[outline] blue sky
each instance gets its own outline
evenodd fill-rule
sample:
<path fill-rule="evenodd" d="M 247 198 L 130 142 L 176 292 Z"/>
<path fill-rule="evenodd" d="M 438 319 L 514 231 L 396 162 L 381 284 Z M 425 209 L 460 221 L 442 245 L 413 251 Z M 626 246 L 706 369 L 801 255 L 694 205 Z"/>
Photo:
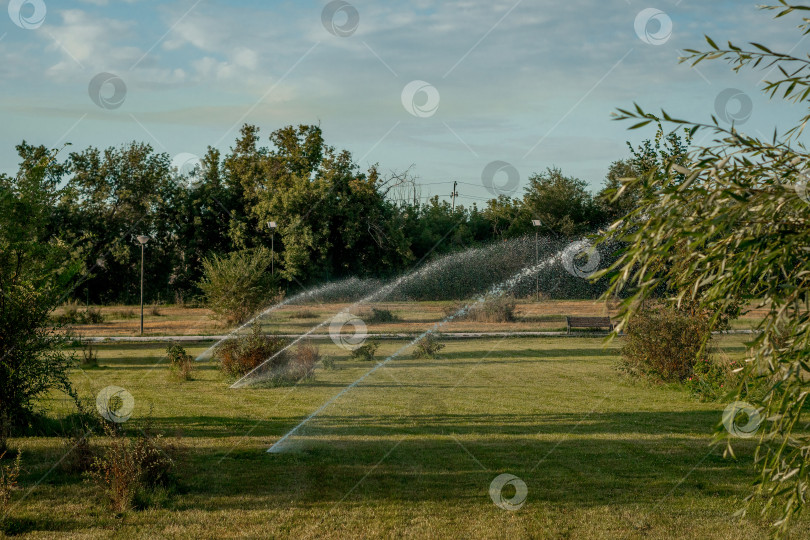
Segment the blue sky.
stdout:
<path fill-rule="evenodd" d="M 730 102 L 725 116 L 735 116 L 750 101 L 750 116 L 739 124 L 741 130 L 771 134 L 774 126 L 787 127 L 801 112 L 795 107 L 767 100 L 760 92 L 764 72 L 735 74 L 719 61 L 700 65 L 698 70 L 676 63 L 683 48 L 703 48 L 702 34 L 737 42 L 756 40 L 803 56 L 810 40 L 803 41 L 793 18 L 779 23 L 747 1 L 671 1 L 601 0 L 539 1 L 535 0 L 375 1 L 358 0 L 332 5 L 331 33 L 322 20 L 327 1 L 273 2 L 53 0 L 13 0 L 0 15 L 0 84 L 4 97 L 0 106 L 0 171 L 12 173 L 18 164 L 13 146 L 23 140 L 55 147 L 69 141 L 75 149 L 143 141 L 173 156 L 183 153 L 202 155 L 209 144 L 227 152 L 244 121 L 261 126 L 263 136 L 286 124 L 320 123 L 329 144 L 350 150 L 363 168 L 378 162 L 384 173 L 410 168 L 422 184 L 422 196 L 449 194 L 451 180 L 461 181 L 460 201 L 467 204 L 491 197 L 480 178 L 486 165 L 497 160 L 512 164 L 520 175 L 519 194 L 529 175 L 554 165 L 599 189 L 610 162 L 627 156 L 625 141 L 651 137 L 654 131 L 626 132 L 629 124 L 612 121 L 609 113 L 636 101 L 648 108 L 665 107 L 671 114 L 706 121 L 715 110 L 718 96 L 731 87 L 740 91 Z M 109 78 L 101 78 L 99 106 L 89 95 L 90 81 L 103 72 L 116 76 L 127 89 L 117 97 Z"/>

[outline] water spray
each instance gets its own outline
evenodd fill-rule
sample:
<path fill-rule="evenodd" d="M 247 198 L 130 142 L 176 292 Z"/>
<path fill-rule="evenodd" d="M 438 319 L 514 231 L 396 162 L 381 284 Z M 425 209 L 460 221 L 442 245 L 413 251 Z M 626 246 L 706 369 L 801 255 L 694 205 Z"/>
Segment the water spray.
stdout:
<path fill-rule="evenodd" d="M 279 447 L 291 436 L 312 419 L 368 377 L 422 339 L 428 335 L 434 333 L 441 327 L 459 317 L 463 316 L 476 306 L 485 302 L 488 297 L 501 295 L 515 287 L 521 281 L 560 260 L 568 254 L 563 250 L 549 257 L 542 262 L 524 269 L 517 273 L 507 280 L 494 286 L 486 293 L 481 295 L 473 302 L 466 305 L 454 313 L 446 317 L 408 343 L 401 347 L 391 355 L 379 363 L 355 381 L 331 398 L 303 420 L 269 448 L 267 453 L 277 453 L 281 451 Z"/>

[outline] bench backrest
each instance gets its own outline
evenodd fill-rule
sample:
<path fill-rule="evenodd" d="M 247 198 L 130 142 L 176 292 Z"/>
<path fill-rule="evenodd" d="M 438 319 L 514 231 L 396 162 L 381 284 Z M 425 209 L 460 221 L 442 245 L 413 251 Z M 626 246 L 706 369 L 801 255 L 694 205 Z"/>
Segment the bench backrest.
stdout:
<path fill-rule="evenodd" d="M 588 328 L 598 328 L 605 327 L 612 328 L 612 323 L 609 317 L 567 317 L 567 322 L 569 327 Z"/>

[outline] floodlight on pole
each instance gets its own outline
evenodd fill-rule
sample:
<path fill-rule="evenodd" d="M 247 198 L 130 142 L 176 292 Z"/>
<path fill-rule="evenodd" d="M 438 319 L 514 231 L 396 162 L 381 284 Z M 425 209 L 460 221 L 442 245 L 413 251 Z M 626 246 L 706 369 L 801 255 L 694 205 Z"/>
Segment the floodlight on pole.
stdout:
<path fill-rule="evenodd" d="M 535 228 L 536 232 L 536 266 L 539 266 L 539 229 L 542 224 L 540 220 L 534 219 L 531 221 Z M 538 302 L 540 299 L 539 286 L 539 268 L 536 277 L 536 298 Z"/>
<path fill-rule="evenodd" d="M 135 237 L 140 244 L 142 250 L 141 273 L 140 285 L 141 291 L 140 295 L 141 305 L 140 334 L 143 335 L 144 331 L 144 260 L 145 256 L 144 251 L 145 246 L 150 239 L 150 237 L 142 235 Z"/>
<path fill-rule="evenodd" d="M 274 278 L 274 239 L 275 229 L 277 228 L 277 224 L 275 221 L 271 221 L 267 224 L 271 231 L 271 273 Z"/>

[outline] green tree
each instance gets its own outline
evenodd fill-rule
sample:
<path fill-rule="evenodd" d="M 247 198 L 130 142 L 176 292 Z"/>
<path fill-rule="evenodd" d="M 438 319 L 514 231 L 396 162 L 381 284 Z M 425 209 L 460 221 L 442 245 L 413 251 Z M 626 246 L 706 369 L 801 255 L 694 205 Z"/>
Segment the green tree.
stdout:
<path fill-rule="evenodd" d="M 261 307 L 270 304 L 277 299 L 280 293 L 276 281 L 271 272 L 271 253 L 263 247 L 230 253 L 226 256 L 213 256 L 203 260 L 204 276 L 199 285 L 205 295 L 209 307 L 217 319 L 229 324 L 243 323 Z"/>
<path fill-rule="evenodd" d="M 66 168 L 56 160 L 57 152 L 29 146 L 24 142 L 17 148 L 23 160 L 16 178 L 0 175 L 0 455 L 5 449 L 6 438 L 13 430 L 28 427 L 36 415 L 36 400 L 52 390 L 61 390 L 76 399 L 68 377 L 74 360 L 58 348 L 63 339 L 55 334 L 49 319 L 50 313 L 70 284 L 78 268 L 67 246 L 53 238 L 54 217 L 51 211 L 63 193 L 60 184 Z"/>
<path fill-rule="evenodd" d="M 618 119 L 635 119 L 634 129 L 659 121 L 687 127 L 691 136 L 703 130 L 715 137 L 709 146 L 692 149 L 685 161 L 668 160 L 663 169 L 626 182 L 628 188 L 640 188 L 643 194 L 639 206 L 614 227 L 615 234 L 629 246 L 610 270 L 617 272 L 610 294 L 629 287 L 633 293 L 624 304 L 621 328 L 660 286 L 677 291 L 677 299 L 711 311 L 710 322 L 715 328 L 733 303 L 751 299 L 766 308 L 766 316 L 748 350 L 749 357 L 736 398 L 752 402 L 761 420 L 756 461 L 762 474 L 756 490 L 768 500 L 765 510 L 777 504 L 783 509 L 776 523 L 778 533 L 786 533 L 792 516 L 801 510 L 808 491 L 810 438 L 796 427 L 808 396 L 807 358 L 810 354 L 810 280 L 810 259 L 806 255 L 810 238 L 807 182 L 810 156 L 796 140 L 810 116 L 805 113 L 791 129 L 767 141 L 714 122 L 703 124 L 649 113 L 636 106 L 635 110 L 618 110 Z M 769 68 L 765 92 L 799 104 L 809 101 L 810 81 L 806 58 L 796 58 L 755 43 L 745 48 L 730 43 L 721 49 L 708 37 L 709 51 L 688 50 L 685 61 L 697 62 L 723 58 L 737 71 L 746 68 Z M 780 9 L 779 16 L 810 7 L 782 4 L 765 9 Z M 807 35 L 810 20 L 805 17 L 801 32 Z M 732 438 L 726 450 L 733 455 Z"/>
<path fill-rule="evenodd" d="M 578 236 L 589 232 L 599 224 L 598 208 L 591 194 L 587 189 L 587 183 L 577 178 L 564 176 L 559 168 L 548 168 L 545 172 L 533 174 L 530 178 L 523 199 L 525 210 L 529 215 L 529 219 L 539 219 L 542 223 L 541 232 L 558 234 L 568 237 Z"/>

